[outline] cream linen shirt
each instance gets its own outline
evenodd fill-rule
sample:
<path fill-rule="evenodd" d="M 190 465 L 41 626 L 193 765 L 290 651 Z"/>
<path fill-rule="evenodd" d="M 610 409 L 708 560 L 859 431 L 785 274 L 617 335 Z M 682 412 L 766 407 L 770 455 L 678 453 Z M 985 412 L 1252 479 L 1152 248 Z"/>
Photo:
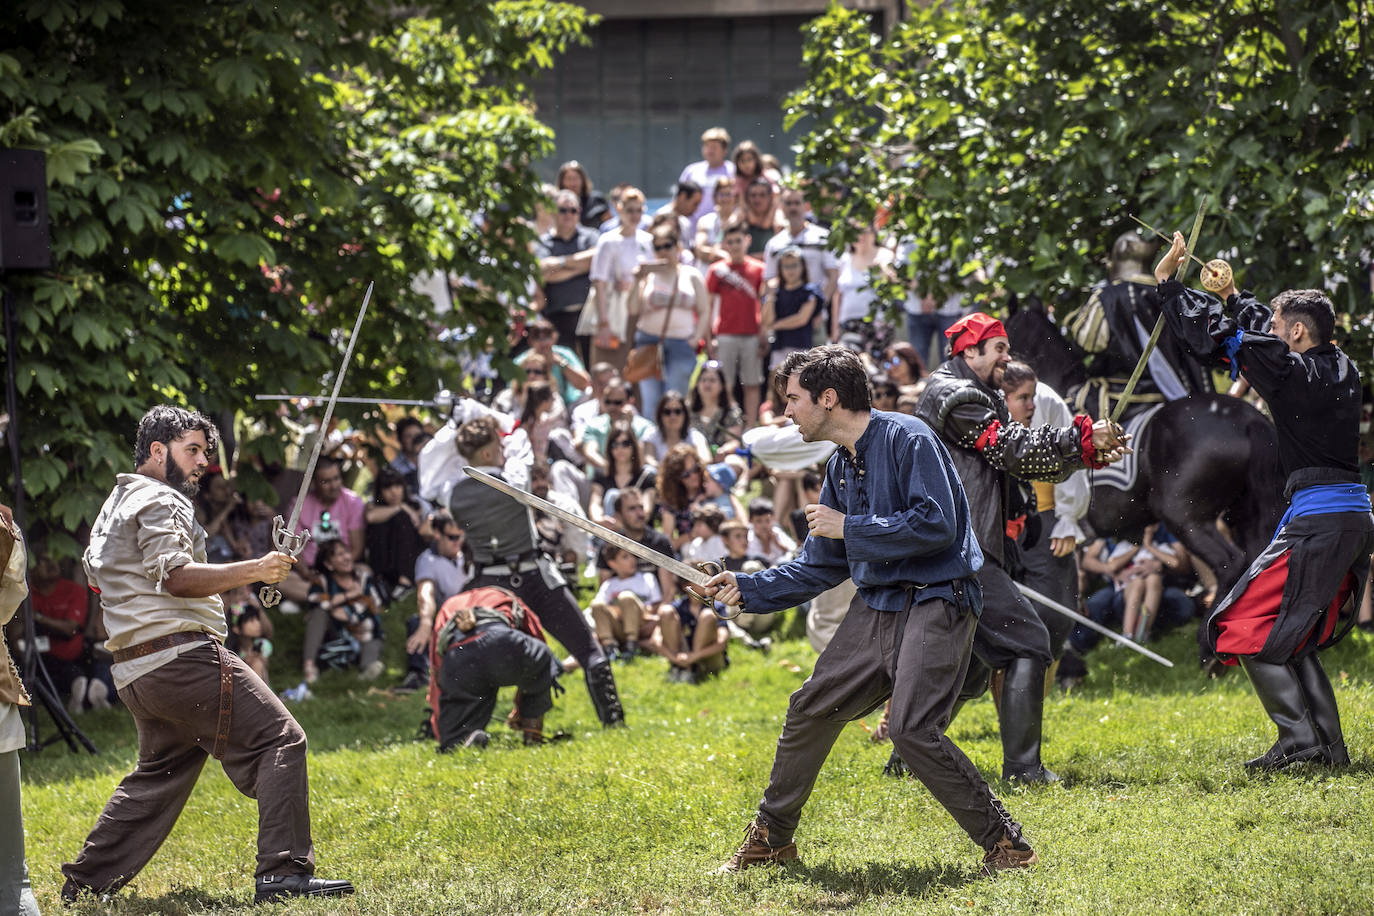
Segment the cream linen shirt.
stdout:
<path fill-rule="evenodd" d="M 191 562 L 206 563 L 206 534 L 196 520 L 191 500 L 174 488 L 145 474 L 118 474 L 116 486 L 97 516 L 83 560 L 90 583 L 98 590 L 108 636 L 106 647 L 113 651 L 183 631 L 206 632 L 222 642 L 228 633 L 222 601 L 218 595 L 201 598 L 178 598 L 164 589 L 167 574 Z M 203 644 L 192 642 L 111 667 L 116 688 L 121 687 Z"/>

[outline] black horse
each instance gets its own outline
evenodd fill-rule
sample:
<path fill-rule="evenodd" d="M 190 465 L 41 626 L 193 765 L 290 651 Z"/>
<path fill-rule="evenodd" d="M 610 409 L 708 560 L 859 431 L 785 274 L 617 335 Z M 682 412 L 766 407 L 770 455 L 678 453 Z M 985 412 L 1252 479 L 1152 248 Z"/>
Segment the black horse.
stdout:
<path fill-rule="evenodd" d="M 1097 534 L 1136 538 L 1149 523 L 1159 521 L 1216 574 L 1219 598 L 1226 594 L 1272 537 L 1282 514 L 1283 476 L 1277 458 L 1277 436 L 1271 422 L 1247 402 L 1215 393 L 1194 395 L 1162 405 L 1133 446 L 1140 464 L 1132 490 L 1094 484 L 1088 522 Z M 1087 380 L 1083 363 L 1040 306 L 1013 304 L 1005 325 L 1015 354 L 1034 368 L 1041 381 L 1065 394 Z M 1216 524 L 1219 517 L 1226 521 L 1235 542 L 1223 535 Z"/>

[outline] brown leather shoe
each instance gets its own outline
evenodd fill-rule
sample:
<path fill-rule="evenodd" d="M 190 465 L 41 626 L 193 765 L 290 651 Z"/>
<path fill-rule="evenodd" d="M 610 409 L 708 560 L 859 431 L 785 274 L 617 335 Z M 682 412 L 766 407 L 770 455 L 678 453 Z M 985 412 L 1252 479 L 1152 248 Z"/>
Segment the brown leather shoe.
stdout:
<path fill-rule="evenodd" d="M 986 852 L 981 869 L 984 876 L 994 876 L 1001 871 L 1026 868 L 1039 863 L 1038 855 L 1023 841 L 1015 844 L 1009 836 L 1005 836 Z"/>
<path fill-rule="evenodd" d="M 744 869 L 760 865 L 779 865 L 786 861 L 799 859 L 799 855 L 795 843 L 789 842 L 781 846 L 771 846 L 768 842 L 768 827 L 755 818 L 747 829 L 742 843 L 734 855 L 717 869 L 717 874 L 726 874 L 738 872 Z"/>
<path fill-rule="evenodd" d="M 527 746 L 540 745 L 545 742 L 543 731 L 543 716 L 533 718 L 520 718 L 519 723 L 519 729 L 522 733 L 523 744 Z"/>

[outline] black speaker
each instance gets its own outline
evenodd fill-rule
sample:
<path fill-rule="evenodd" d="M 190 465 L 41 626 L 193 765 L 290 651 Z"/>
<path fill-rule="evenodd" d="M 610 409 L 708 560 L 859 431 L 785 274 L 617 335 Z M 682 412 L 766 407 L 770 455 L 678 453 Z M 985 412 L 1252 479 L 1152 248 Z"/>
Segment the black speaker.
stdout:
<path fill-rule="evenodd" d="M 43 269 L 51 267 L 51 253 L 45 177 L 45 155 L 39 151 L 3 148 L 0 152 L 0 270 L 22 270 Z"/>

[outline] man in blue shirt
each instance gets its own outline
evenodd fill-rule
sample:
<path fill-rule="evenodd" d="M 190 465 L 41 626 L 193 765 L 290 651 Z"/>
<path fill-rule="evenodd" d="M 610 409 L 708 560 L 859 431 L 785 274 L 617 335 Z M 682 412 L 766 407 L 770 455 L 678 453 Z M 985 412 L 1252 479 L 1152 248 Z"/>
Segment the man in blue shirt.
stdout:
<path fill-rule="evenodd" d="M 984 561 L 971 527 L 968 503 L 948 452 L 923 422 L 902 414 L 872 411 L 867 378 L 859 358 L 842 346 L 825 346 L 789 355 L 780 370 L 787 389 L 779 393 L 805 441 L 832 441 L 841 446 L 828 461 L 819 503 L 805 507 L 809 535 L 799 556 L 789 563 L 750 575 L 725 572 L 710 581 L 715 598 L 728 604 L 741 604 L 749 613 L 767 613 L 790 607 L 852 577 L 858 593 L 807 682 L 792 696 L 765 796 L 738 852 L 719 869 L 724 873 L 798 857 L 792 837 L 821 766 L 846 723 L 867 715 L 891 698 L 891 738 L 902 759 L 985 853 L 985 872 L 1030 866 L 1039 860 L 976 768 L 944 733 L 966 672 L 981 599 L 975 575 Z"/>

